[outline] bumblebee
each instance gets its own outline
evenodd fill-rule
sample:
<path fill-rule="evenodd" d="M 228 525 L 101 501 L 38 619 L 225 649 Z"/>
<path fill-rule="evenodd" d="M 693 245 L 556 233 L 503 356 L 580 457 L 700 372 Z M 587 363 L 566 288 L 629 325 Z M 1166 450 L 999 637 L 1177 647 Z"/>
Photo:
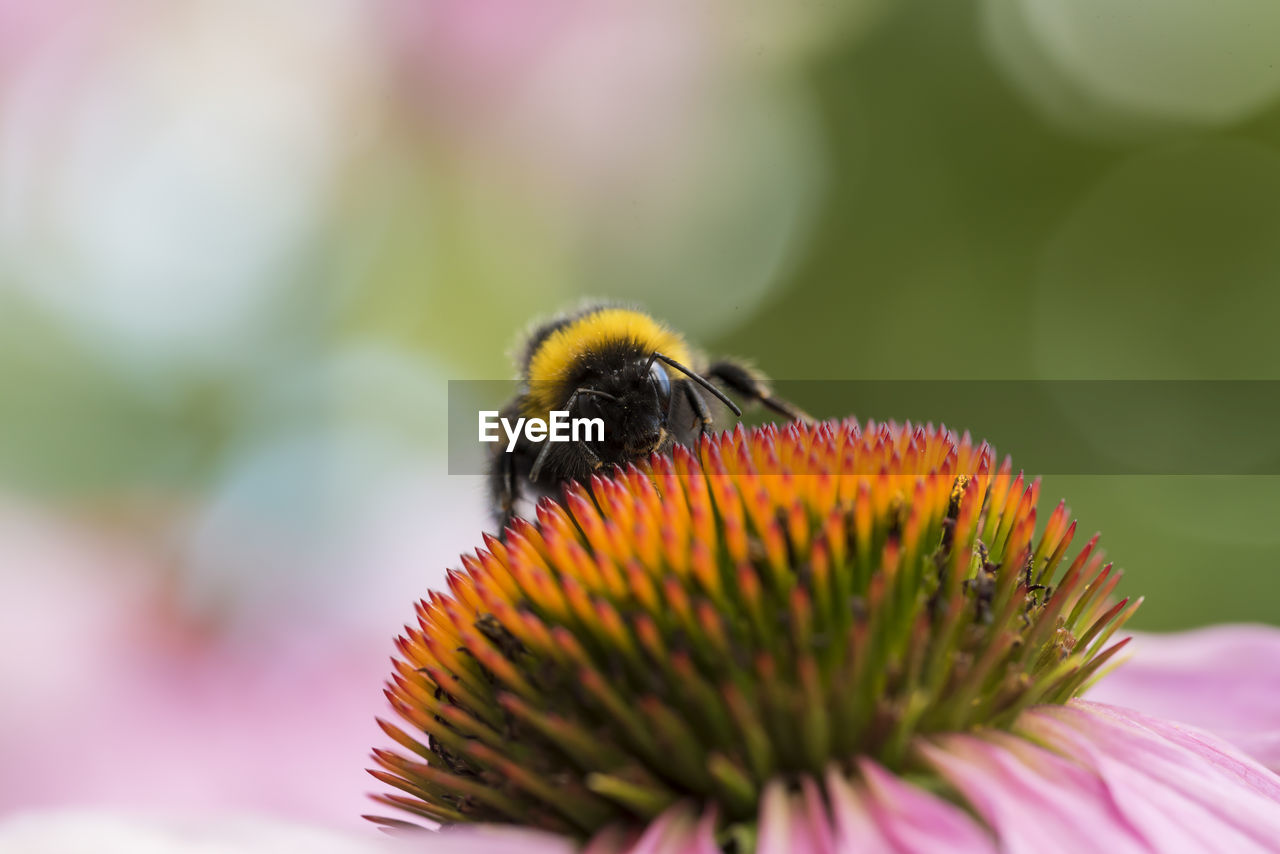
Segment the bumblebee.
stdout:
<path fill-rule="evenodd" d="M 499 414 L 504 419 L 548 419 L 552 412 L 567 412 L 571 418 L 600 420 L 605 435 L 571 441 L 533 441 L 527 434 L 515 436 L 511 446 L 495 445 L 489 463 L 489 488 L 493 514 L 504 532 L 522 500 L 557 494 L 567 481 L 588 481 L 592 474 L 643 459 L 656 452 L 667 452 L 677 442 L 691 447 L 717 424 L 716 412 L 739 417 L 742 412 L 724 390 L 793 420 L 810 420 L 802 410 L 772 394 L 764 377 L 735 359 L 707 362 L 686 343 L 682 336 L 639 310 L 609 305 L 591 305 L 535 327 L 519 353 L 520 385 L 516 396 Z"/>

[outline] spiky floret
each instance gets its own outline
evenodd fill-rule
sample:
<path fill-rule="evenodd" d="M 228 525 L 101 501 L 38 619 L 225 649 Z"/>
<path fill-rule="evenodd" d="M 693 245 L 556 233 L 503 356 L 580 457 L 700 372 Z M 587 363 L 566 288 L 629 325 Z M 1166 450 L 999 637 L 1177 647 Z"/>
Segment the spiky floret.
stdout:
<path fill-rule="evenodd" d="M 569 384 L 579 360 L 596 352 L 620 348 L 633 351 L 637 357 L 646 357 L 657 351 L 682 364 L 691 364 L 691 352 L 681 336 L 645 313 L 620 307 L 603 306 L 586 311 L 554 329 L 529 352 L 524 378 L 527 386 L 525 415 L 545 417 L 549 411 L 559 406 L 573 389 Z"/>
<path fill-rule="evenodd" d="M 375 750 L 376 777 L 402 792 L 379 800 L 432 820 L 516 822 L 586 835 L 615 822 L 648 820 L 679 799 L 715 804 L 724 823 L 751 820 L 766 782 L 781 777 L 821 780 L 833 760 L 857 775 L 857 757 L 870 757 L 901 773 L 925 771 L 918 748 L 927 734 L 1009 727 L 1032 704 L 1066 702 L 1125 644 L 1107 642 L 1136 606 L 1108 601 L 1117 579 L 1091 540 L 1067 563 L 1076 526 L 1061 503 L 1035 538 L 1038 484 L 995 464 L 993 450 L 944 429 L 846 421 L 764 428 L 704 440 L 696 458 L 685 449 L 566 492 L 563 503 L 542 502 L 535 525 L 518 519 L 503 544 L 494 538 L 449 575 L 450 594 L 434 593 L 417 608 L 418 626 L 405 629 L 386 696 L 405 725 L 380 724 L 405 753 Z"/>

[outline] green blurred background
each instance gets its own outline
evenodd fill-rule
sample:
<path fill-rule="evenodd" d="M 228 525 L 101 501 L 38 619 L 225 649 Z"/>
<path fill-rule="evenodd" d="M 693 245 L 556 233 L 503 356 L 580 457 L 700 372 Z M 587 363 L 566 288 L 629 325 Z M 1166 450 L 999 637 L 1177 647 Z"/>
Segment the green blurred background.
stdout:
<path fill-rule="evenodd" d="M 1280 7 L 1266 0 L 1206 4 L 1182 0 L 882 0 L 878 2 L 458 2 L 125 4 L 7 2 L 0 7 L 11 40 L 0 61 L 0 481 L 6 504 L 131 541 L 170 586 L 175 610 L 222 627 L 321 587 L 314 611 L 341 614 L 387 560 L 430 542 L 419 588 L 486 525 L 479 482 L 444 474 L 446 381 L 507 377 L 511 344 L 530 321 L 591 294 L 637 301 L 712 352 L 748 356 L 774 377 L 797 379 L 1280 379 Z M 1223 621 L 1280 621 L 1280 478 L 1047 472 L 1045 501 L 1066 497 L 1086 532 L 1099 528 L 1131 591 L 1148 597 L 1134 625 L 1164 630 Z M 832 393 L 800 403 L 818 413 L 894 418 Z M 1090 413 L 1074 407 L 1057 419 L 1064 438 L 1091 437 Z M 408 605 L 399 592 L 367 607 L 380 621 Z M 389 512 L 414 518 L 388 542 L 381 520 Z M 1017 433 L 991 438 L 1018 461 Z M 1274 430 L 1255 437 L 1260 454 L 1274 454 Z"/>

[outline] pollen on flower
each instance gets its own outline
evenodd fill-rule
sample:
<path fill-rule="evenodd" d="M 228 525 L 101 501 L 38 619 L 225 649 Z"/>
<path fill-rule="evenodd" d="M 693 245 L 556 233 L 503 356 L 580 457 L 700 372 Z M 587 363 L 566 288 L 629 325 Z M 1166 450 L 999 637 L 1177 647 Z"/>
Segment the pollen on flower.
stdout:
<path fill-rule="evenodd" d="M 793 777 L 821 781 L 841 766 L 855 780 L 865 759 L 900 772 L 922 771 L 921 736 L 986 728 L 1009 729 L 1028 705 L 1067 702 L 1125 643 L 1109 640 L 1138 604 L 1110 601 L 1117 577 L 1091 539 L 1068 561 L 1076 526 L 1060 503 L 1036 536 L 1039 483 L 1013 474 L 1008 458 L 997 469 L 993 449 L 940 427 L 846 422 L 764 427 L 705 439 L 695 453 L 684 449 L 566 490 L 562 502 L 543 501 L 535 523 L 519 520 L 448 574 L 449 594 L 434 592 L 417 606 L 417 626 L 405 628 L 386 695 L 401 722 L 379 724 L 402 751 L 376 750 L 374 776 L 399 792 L 376 797 L 385 804 L 436 822 L 508 821 L 587 836 L 610 824 L 647 821 L 682 799 L 714 806 L 723 824 L 753 817 L 770 782 Z"/>

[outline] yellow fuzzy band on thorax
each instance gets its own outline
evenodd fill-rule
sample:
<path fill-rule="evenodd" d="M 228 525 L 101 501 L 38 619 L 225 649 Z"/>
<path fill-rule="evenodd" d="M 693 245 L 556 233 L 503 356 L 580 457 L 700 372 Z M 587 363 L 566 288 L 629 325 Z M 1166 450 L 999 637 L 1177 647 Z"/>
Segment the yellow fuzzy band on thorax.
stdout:
<path fill-rule="evenodd" d="M 643 353 L 658 352 L 688 366 L 692 355 L 682 337 L 644 313 L 621 308 L 606 308 L 583 316 L 550 334 L 538 347 L 530 358 L 527 373 L 529 383 L 527 412 L 541 416 L 562 403 L 563 386 L 578 359 L 585 354 L 615 343 L 632 342 Z"/>

